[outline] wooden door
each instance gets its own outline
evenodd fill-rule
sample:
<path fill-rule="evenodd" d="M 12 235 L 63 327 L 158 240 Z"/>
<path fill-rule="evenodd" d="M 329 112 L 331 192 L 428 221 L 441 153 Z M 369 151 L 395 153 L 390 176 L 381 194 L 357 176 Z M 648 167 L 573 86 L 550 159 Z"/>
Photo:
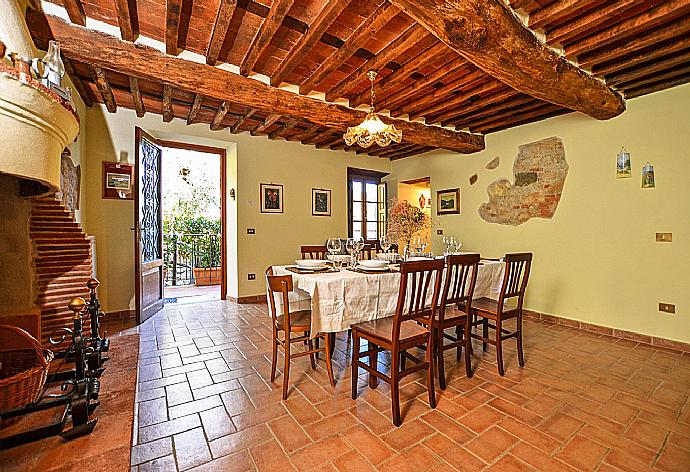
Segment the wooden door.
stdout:
<path fill-rule="evenodd" d="M 161 175 L 162 150 L 155 139 L 137 127 L 135 131 L 135 151 L 136 155 L 135 176 L 136 187 L 135 196 L 135 234 L 136 304 L 137 322 L 141 323 L 163 308 L 164 302 L 164 274 L 163 251 L 162 208 Z"/>

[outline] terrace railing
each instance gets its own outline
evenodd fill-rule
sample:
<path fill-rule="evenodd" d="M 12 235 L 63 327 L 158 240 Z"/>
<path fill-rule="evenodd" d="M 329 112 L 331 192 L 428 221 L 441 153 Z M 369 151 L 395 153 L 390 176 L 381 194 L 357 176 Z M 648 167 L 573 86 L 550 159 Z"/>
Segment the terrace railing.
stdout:
<path fill-rule="evenodd" d="M 221 262 L 220 234 L 212 234 L 173 233 L 164 235 L 164 256 L 165 286 L 192 285 L 216 285 L 220 284 L 219 278 Z"/>

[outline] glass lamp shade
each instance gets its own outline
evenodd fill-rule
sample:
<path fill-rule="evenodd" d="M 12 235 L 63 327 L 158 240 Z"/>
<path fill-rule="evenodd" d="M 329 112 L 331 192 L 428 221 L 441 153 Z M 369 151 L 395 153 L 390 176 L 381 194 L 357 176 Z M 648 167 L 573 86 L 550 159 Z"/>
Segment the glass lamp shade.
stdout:
<path fill-rule="evenodd" d="M 62 79 L 65 73 L 65 67 L 60 55 L 60 50 L 59 43 L 52 39 L 49 43 L 49 48 L 46 54 L 43 58 L 42 61 L 45 67 L 45 78 L 46 78 L 57 85 L 61 85 Z"/>
<path fill-rule="evenodd" d="M 374 142 L 381 147 L 387 147 L 391 142 L 400 143 L 402 139 L 402 131 L 396 129 L 394 125 L 389 125 L 380 120 L 377 114 L 372 110 L 367 115 L 364 121 L 360 124 L 354 127 L 348 127 L 347 131 L 344 135 L 345 142 L 348 146 L 357 143 L 360 147 L 369 148 Z"/>

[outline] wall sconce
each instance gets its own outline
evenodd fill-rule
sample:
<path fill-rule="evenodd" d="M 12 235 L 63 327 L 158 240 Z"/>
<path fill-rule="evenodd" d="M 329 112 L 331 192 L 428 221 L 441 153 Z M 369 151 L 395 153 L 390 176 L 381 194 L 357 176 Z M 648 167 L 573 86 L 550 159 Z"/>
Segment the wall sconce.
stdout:
<path fill-rule="evenodd" d="M 234 200 L 235 200 L 236 196 L 234 187 L 233 189 L 232 187 L 229 192 L 229 196 Z"/>

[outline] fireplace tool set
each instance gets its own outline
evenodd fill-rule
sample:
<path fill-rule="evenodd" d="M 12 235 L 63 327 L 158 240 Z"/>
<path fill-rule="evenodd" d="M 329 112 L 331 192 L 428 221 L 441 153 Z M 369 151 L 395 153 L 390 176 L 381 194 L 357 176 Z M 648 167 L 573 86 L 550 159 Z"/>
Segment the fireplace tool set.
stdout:
<path fill-rule="evenodd" d="M 28 349 L 0 350 L 0 422 L 55 408 L 63 407 L 57 421 L 31 430 L 0 438 L 0 449 L 5 449 L 56 435 L 69 439 L 92 433 L 98 418 L 90 418 L 99 403 L 100 377 L 104 370 L 103 365 L 109 358 L 103 354 L 109 351 L 110 341 L 105 333 L 101 338 L 99 321 L 103 315 L 96 291 L 100 281 L 91 278 L 87 284 L 90 291 L 89 303 L 80 297 L 72 298 L 67 306 L 73 312 L 72 327 L 59 328 L 50 334 L 50 343 L 57 346 L 69 341 L 68 348 L 54 354 L 50 350 L 42 349 L 39 342 L 24 331 L 15 327 L 0 325 L 0 333 L 7 332 L 15 336 L 13 340 L 21 339 L 29 345 Z M 74 368 L 49 374 L 50 362 L 55 358 L 74 364 Z M 84 331 L 84 317 L 89 317 L 91 324 L 90 333 Z M 71 427 L 64 429 L 69 422 Z M 58 393 L 52 393 L 59 388 Z"/>

